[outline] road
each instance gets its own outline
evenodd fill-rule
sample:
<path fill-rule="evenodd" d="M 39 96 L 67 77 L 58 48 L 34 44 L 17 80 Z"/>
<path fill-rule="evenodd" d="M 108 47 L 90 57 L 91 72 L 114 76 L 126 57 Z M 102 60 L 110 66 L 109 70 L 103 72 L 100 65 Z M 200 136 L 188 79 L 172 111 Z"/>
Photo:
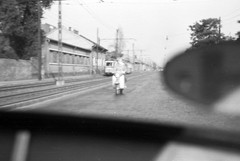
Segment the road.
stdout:
<path fill-rule="evenodd" d="M 165 123 L 190 127 L 196 127 L 214 129 L 240 131 L 239 129 L 240 121 L 234 117 L 213 112 L 211 108 L 202 107 L 189 102 L 184 101 L 180 99 L 167 90 L 163 83 L 159 72 L 150 72 L 141 74 L 140 75 L 129 80 L 127 86 L 128 86 L 123 95 L 115 95 L 113 88 L 111 86 L 111 77 L 109 77 L 109 86 L 94 90 L 63 97 L 49 101 L 17 109 L 19 111 L 32 111 L 57 112 L 76 115 L 95 115 L 99 117 L 109 117 L 123 119 L 146 121 L 158 123 Z"/>

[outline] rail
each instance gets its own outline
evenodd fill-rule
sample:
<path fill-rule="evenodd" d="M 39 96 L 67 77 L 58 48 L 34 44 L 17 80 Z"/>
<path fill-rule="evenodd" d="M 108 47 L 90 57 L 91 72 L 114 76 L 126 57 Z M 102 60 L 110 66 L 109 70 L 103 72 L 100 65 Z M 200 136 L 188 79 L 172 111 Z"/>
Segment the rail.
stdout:
<path fill-rule="evenodd" d="M 109 77 L 105 77 L 103 78 L 95 79 L 82 81 L 81 79 L 81 82 L 76 81 L 72 81 L 72 83 L 66 84 L 63 86 L 49 85 L 49 86 L 30 88 L 31 84 L 30 86 L 25 86 L 27 88 L 20 90 L 20 92 L 16 90 L 15 92 L 13 91 L 8 93 L 4 92 L 0 92 L 0 109 L 4 109 L 8 110 L 14 108 L 30 105 L 35 103 L 40 102 L 58 97 L 63 95 L 76 93 L 77 92 L 82 92 L 88 90 L 100 88 L 108 86 L 110 86 L 111 82 L 110 84 L 109 82 L 111 78 Z M 134 75 L 134 74 L 128 77 L 129 80 L 137 77 L 142 76 L 142 74 L 138 75 L 140 74 Z M 17 89 L 19 90 L 20 87 Z M 24 86 L 21 86 L 23 88 Z"/>

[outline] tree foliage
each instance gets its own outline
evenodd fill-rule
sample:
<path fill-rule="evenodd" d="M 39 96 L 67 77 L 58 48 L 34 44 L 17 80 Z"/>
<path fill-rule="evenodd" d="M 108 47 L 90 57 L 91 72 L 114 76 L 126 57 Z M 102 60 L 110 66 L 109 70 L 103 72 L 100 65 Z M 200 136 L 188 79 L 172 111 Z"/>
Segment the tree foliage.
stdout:
<path fill-rule="evenodd" d="M 117 40 L 119 42 L 116 43 L 117 47 L 118 55 L 120 52 L 121 54 L 125 46 L 124 35 L 123 30 L 120 26 L 118 29 L 118 33 L 117 37 L 118 35 Z"/>
<path fill-rule="evenodd" d="M 189 26 L 192 32 L 191 34 L 191 38 L 192 42 L 190 42 L 193 48 L 197 48 L 203 46 L 217 43 L 217 42 L 221 41 L 224 36 L 222 33 L 219 33 L 220 24 L 220 20 L 216 18 L 210 18 L 208 19 L 204 19 Z"/>
<path fill-rule="evenodd" d="M 236 42 L 237 41 L 240 42 L 240 32 L 239 30 L 236 34 L 237 38 Z M 238 20 L 237 23 L 240 23 L 240 20 Z"/>
<path fill-rule="evenodd" d="M 23 59 L 27 59 L 32 56 L 36 56 L 38 49 L 38 6 L 37 7 L 38 0 L 1 0 L 0 3 L 0 43 L 1 41 L 0 51 L 1 55 L 3 54 L 7 57 Z M 40 12 L 41 18 L 43 13 L 43 8 L 51 7 L 50 6 L 53 0 L 44 0 L 40 1 L 41 7 Z M 44 39 L 43 32 L 41 32 L 42 40 Z"/>
<path fill-rule="evenodd" d="M 124 36 L 123 31 L 121 27 L 120 26 L 117 30 L 116 38 L 113 45 L 110 46 L 115 46 L 115 50 L 111 52 L 108 52 L 106 56 L 106 60 L 114 60 L 118 58 L 118 57 L 122 57 L 123 55 L 122 53 L 124 49 L 125 45 Z"/>

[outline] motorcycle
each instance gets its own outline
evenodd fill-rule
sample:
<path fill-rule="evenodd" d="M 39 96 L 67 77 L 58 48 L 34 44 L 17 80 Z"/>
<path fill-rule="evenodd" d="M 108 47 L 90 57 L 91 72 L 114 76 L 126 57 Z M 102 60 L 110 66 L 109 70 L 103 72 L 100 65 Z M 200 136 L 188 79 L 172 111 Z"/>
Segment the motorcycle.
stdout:
<path fill-rule="evenodd" d="M 115 93 L 116 95 L 121 94 L 122 94 L 125 87 L 125 85 L 124 74 L 122 73 L 115 73 L 113 76 L 113 83 L 115 91 Z"/>

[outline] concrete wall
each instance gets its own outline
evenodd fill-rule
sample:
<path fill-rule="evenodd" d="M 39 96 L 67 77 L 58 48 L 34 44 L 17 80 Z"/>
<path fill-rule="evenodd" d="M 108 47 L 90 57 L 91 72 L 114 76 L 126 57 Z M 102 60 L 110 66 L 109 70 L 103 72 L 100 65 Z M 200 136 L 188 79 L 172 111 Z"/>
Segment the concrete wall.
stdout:
<path fill-rule="evenodd" d="M 0 59 L 0 81 L 6 81 L 19 80 L 23 80 L 37 78 L 37 64 L 33 65 L 35 64 L 33 63 L 37 61 L 33 59 L 29 60 L 23 60 L 5 59 Z"/>
<path fill-rule="evenodd" d="M 81 49 L 76 47 L 63 44 L 62 51 L 62 71 L 63 76 L 74 76 L 81 75 L 90 74 L 90 56 L 91 51 Z M 44 72 L 45 78 L 53 77 L 57 77 L 59 72 L 58 67 L 58 61 L 59 53 L 57 52 L 58 48 L 58 46 L 57 42 L 51 41 L 45 41 L 45 42 L 42 47 L 43 63 Z"/>
<path fill-rule="evenodd" d="M 73 64 L 62 64 L 63 76 L 76 76 L 81 75 L 90 74 L 89 67 L 90 66 L 84 66 L 76 64 L 75 65 Z M 59 68 L 58 63 L 50 63 L 49 66 L 49 72 L 47 77 L 57 77 L 59 72 Z"/>
<path fill-rule="evenodd" d="M 92 56 L 93 70 L 98 73 L 100 74 L 104 74 L 105 61 L 106 57 L 106 53 L 102 52 L 98 52 L 98 56 L 96 52 L 97 51 L 92 51 Z M 98 61 L 97 59 L 98 57 Z"/>

